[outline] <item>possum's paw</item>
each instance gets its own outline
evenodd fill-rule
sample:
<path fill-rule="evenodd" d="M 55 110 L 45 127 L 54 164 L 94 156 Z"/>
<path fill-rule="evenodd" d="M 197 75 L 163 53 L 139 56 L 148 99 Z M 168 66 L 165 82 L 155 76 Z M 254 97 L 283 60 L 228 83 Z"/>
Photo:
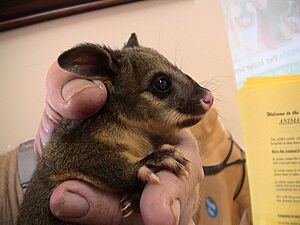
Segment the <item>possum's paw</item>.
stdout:
<path fill-rule="evenodd" d="M 139 206 L 140 198 L 141 194 L 139 193 L 135 193 L 133 194 L 128 194 L 123 196 L 120 202 L 122 217 L 122 218 L 126 218 L 130 216 L 132 214 L 136 212 L 139 212 Z"/>
<path fill-rule="evenodd" d="M 190 162 L 184 156 L 180 149 L 176 148 L 171 145 L 166 144 L 161 147 L 161 149 L 153 152 L 140 161 L 142 165 L 138 171 L 138 177 L 142 182 L 158 183 L 160 182 L 158 177 L 155 173 L 161 170 L 167 170 L 173 173 L 178 176 L 184 176 L 188 177 L 190 172 Z"/>
<path fill-rule="evenodd" d="M 188 177 L 190 173 L 191 168 L 190 161 L 186 159 L 181 151 L 173 146 L 167 144 L 162 146 L 159 150 L 153 152 L 135 164 L 138 168 L 137 175 L 138 179 L 144 183 L 160 183 L 159 177 L 155 173 L 162 170 L 166 170 L 172 172 L 178 177 L 183 176 Z M 139 212 L 139 205 L 141 194 L 139 191 L 134 193 L 128 193 L 122 198 L 120 202 L 121 206 L 122 218 L 126 218 L 135 212 Z"/>

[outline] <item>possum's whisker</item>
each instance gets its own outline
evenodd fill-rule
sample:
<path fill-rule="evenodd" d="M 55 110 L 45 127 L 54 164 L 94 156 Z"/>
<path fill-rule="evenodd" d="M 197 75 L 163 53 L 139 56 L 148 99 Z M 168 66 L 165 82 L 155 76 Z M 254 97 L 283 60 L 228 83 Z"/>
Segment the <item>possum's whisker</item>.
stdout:
<path fill-rule="evenodd" d="M 180 65 L 179 69 L 182 70 L 183 68 L 183 59 L 182 57 L 180 61 Z"/>
<path fill-rule="evenodd" d="M 202 81 L 201 84 L 206 87 L 210 87 L 212 85 L 218 85 L 222 86 L 226 85 L 231 84 L 233 83 L 230 76 L 220 75 L 216 76 L 215 76 L 207 80 Z"/>

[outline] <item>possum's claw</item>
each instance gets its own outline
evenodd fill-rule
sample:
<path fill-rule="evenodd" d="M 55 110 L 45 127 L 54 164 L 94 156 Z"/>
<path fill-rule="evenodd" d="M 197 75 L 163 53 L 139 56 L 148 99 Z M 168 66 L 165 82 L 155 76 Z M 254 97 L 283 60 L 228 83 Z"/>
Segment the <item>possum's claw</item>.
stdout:
<path fill-rule="evenodd" d="M 120 210 L 122 214 L 122 216 L 120 217 L 124 218 L 128 217 L 135 212 L 139 212 L 139 204 L 140 194 L 136 193 L 132 194 L 128 194 L 124 195 L 120 201 Z"/>
<path fill-rule="evenodd" d="M 182 176 L 187 177 L 190 175 L 191 169 L 191 164 L 189 160 L 185 158 L 183 154 L 180 149 L 175 147 L 171 145 L 165 144 L 158 150 L 153 152 L 140 161 L 142 165 L 138 171 L 138 177 L 141 181 L 145 182 L 155 183 L 159 183 L 159 177 L 155 173 L 163 170 L 167 170 L 173 173 L 178 177 Z"/>
<path fill-rule="evenodd" d="M 138 171 L 138 175 L 137 175 L 139 179 L 145 183 L 149 182 L 150 183 L 160 183 L 159 177 L 150 169 L 146 166 L 145 165 L 141 167 Z"/>
<path fill-rule="evenodd" d="M 191 171 L 191 162 L 187 159 L 184 156 L 180 148 L 178 148 L 168 144 L 165 144 L 161 146 L 160 150 L 163 151 L 169 151 L 173 152 L 173 156 L 172 154 L 169 158 L 163 160 L 162 163 L 165 166 L 172 172 L 176 174 L 177 176 L 181 176 L 188 177 Z"/>
<path fill-rule="evenodd" d="M 131 207 L 131 202 L 126 201 L 125 203 L 124 201 L 124 204 L 122 208 L 121 207 L 121 212 L 123 212 L 127 210 L 127 209 Z"/>
<path fill-rule="evenodd" d="M 121 206 L 121 210 L 120 210 L 122 214 L 122 218 L 125 218 L 129 216 L 133 213 L 133 209 L 131 208 L 132 204 L 128 199 L 128 196 L 126 195 L 124 195 L 120 201 Z"/>
<path fill-rule="evenodd" d="M 123 219 L 129 217 L 133 212 L 132 208 L 127 214 L 123 215 L 122 216 Z"/>

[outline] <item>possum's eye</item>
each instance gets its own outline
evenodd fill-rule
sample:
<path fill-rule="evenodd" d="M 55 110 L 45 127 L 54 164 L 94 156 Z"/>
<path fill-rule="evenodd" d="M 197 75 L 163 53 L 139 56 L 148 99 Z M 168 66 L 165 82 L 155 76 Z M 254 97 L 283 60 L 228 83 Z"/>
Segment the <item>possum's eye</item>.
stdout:
<path fill-rule="evenodd" d="M 159 75 L 155 77 L 153 81 L 153 85 L 154 89 L 160 93 L 163 93 L 161 94 L 168 92 L 170 88 L 171 84 L 171 82 L 169 78 L 165 75 Z"/>

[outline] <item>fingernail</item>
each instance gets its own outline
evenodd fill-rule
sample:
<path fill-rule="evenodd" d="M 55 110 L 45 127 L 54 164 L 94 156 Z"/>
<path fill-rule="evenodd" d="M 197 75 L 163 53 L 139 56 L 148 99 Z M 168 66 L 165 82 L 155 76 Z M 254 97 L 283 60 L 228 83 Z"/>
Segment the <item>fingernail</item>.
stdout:
<path fill-rule="evenodd" d="M 176 223 L 177 225 L 179 224 L 180 212 L 180 206 L 181 208 L 180 202 L 177 198 L 176 201 L 175 199 L 171 205 L 171 208 L 175 217 Z"/>
<path fill-rule="evenodd" d="M 81 79 L 77 78 L 79 79 L 74 79 L 65 84 L 62 90 L 62 96 L 67 103 L 75 94 L 76 94 L 87 88 L 89 88 L 91 87 L 103 89 L 102 85 L 100 84 L 96 84 L 93 82 L 87 80 Z"/>
<path fill-rule="evenodd" d="M 64 191 L 62 194 L 57 206 L 54 212 L 55 216 L 62 218 L 80 218 L 86 216 L 89 210 L 89 205 L 85 198 L 77 194 L 68 191 Z"/>

